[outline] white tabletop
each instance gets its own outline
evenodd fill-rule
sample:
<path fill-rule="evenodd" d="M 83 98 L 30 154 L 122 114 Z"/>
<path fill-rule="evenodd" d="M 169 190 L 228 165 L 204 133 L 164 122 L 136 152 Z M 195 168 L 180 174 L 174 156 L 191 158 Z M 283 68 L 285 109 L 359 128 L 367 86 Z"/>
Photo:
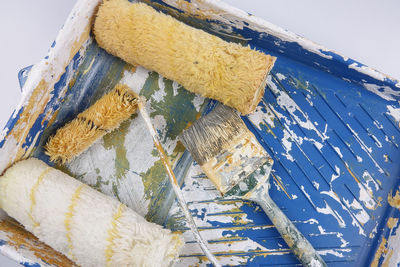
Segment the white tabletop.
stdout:
<path fill-rule="evenodd" d="M 400 20 L 398 13 L 400 9 L 400 1 L 396 0 L 377 1 L 373 0 L 358 0 L 348 1 L 344 0 L 330 1 L 305 0 L 301 1 L 292 0 L 271 1 L 267 0 L 224 0 L 228 3 L 298 34 L 385 73 L 400 80 L 400 36 L 399 32 Z M 2 36 L 0 44 L 0 78 L 2 85 L 0 103 L 0 128 L 2 129 L 10 116 L 21 95 L 17 78 L 17 74 L 20 69 L 38 62 L 46 53 L 70 11 L 75 1 L 71 0 L 38 0 L 32 1 L 14 0 L 14 1 L 0 1 L 0 36 Z M 20 265 L 0 255 L 0 266 L 8 267 Z"/>

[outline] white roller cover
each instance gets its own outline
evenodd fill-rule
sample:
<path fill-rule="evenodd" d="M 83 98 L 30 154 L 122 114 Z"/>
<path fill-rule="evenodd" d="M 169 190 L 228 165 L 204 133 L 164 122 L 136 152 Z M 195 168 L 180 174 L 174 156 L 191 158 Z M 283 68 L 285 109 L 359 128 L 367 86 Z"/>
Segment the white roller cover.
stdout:
<path fill-rule="evenodd" d="M 97 191 L 64 173 L 49 166 L 40 160 L 32 158 L 17 163 L 7 170 L 0 180 L 0 202 L 1 208 L 18 221 L 42 241 L 64 254 L 81 266 L 168 266 L 177 257 L 183 241 L 180 235 L 171 233 L 171 231 L 153 223 L 148 222 L 142 217 L 116 200 Z"/>

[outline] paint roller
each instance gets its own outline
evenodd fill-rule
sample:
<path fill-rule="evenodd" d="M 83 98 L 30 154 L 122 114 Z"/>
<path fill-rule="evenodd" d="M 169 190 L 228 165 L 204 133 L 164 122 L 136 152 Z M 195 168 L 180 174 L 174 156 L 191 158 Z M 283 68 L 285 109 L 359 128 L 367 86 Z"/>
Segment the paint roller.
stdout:
<path fill-rule="evenodd" d="M 159 12 L 144 3 L 130 2 L 126 0 L 105 0 L 100 7 L 94 25 L 94 32 L 97 43 L 108 52 L 134 65 L 141 65 L 148 69 L 156 71 L 169 79 L 174 80 L 190 91 L 219 101 L 238 110 L 243 114 L 248 114 L 254 111 L 264 93 L 267 75 L 273 66 L 276 58 L 236 43 L 229 43 L 215 36 L 189 26 L 165 14 Z"/>
<path fill-rule="evenodd" d="M 43 242 L 65 255 L 70 259 L 81 266 L 168 266 L 178 257 L 179 251 L 183 244 L 182 235 L 173 233 L 156 224 L 148 222 L 141 216 L 118 201 L 97 191 L 64 173 L 47 165 L 38 159 L 32 158 L 15 163 L 0 178 L 0 206 L 10 216 L 14 218 Z"/>

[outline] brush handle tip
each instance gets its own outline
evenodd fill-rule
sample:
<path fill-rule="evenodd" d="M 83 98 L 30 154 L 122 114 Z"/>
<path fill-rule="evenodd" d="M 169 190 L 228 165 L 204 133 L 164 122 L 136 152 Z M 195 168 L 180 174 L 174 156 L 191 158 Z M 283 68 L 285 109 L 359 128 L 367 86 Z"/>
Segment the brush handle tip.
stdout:
<path fill-rule="evenodd" d="M 304 266 L 311 267 L 327 267 L 327 265 L 311 244 L 287 217 L 270 197 L 268 193 L 267 183 L 253 190 L 251 194 L 246 195 L 246 199 L 253 201 L 260 205 L 290 248 L 295 255 Z"/>

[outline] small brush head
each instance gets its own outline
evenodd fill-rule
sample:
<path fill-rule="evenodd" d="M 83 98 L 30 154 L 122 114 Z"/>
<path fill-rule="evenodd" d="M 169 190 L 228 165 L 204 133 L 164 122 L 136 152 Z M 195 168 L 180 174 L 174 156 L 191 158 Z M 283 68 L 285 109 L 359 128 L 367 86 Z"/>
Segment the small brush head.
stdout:
<path fill-rule="evenodd" d="M 198 164 L 203 165 L 203 164 L 219 154 L 224 147 L 233 142 L 234 139 L 249 131 L 239 116 L 233 108 L 220 104 L 211 112 L 197 121 L 180 135 L 180 140 L 191 154 L 193 158 Z"/>
<path fill-rule="evenodd" d="M 211 112 L 197 121 L 188 129 L 182 133 L 180 139 L 191 154 L 194 159 L 202 168 L 204 172 L 222 194 L 241 196 L 252 190 L 260 181 L 265 182 L 268 176 L 273 162 L 265 150 L 258 142 L 255 136 L 249 131 L 244 123 L 234 109 L 223 105 L 219 105 Z M 260 168 L 264 169 L 260 172 Z"/>
<path fill-rule="evenodd" d="M 49 156 L 51 161 L 56 162 L 65 163 L 70 161 L 91 146 L 97 140 L 118 127 L 121 123 L 127 119 L 136 111 L 138 102 L 138 97 L 127 85 L 118 84 L 113 89 L 98 100 L 91 106 L 61 128 L 58 129 L 55 135 L 49 138 L 45 146 L 45 154 Z"/>

